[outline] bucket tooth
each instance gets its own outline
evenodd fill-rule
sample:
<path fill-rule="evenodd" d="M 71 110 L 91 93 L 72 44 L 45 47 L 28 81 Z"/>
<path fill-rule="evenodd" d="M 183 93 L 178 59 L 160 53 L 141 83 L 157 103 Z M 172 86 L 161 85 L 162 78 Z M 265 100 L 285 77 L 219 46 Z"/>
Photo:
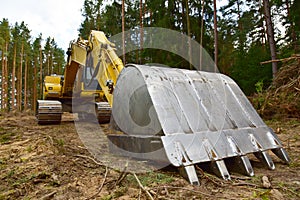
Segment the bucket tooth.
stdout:
<path fill-rule="evenodd" d="M 244 173 L 249 176 L 254 176 L 254 171 L 250 162 L 249 158 L 246 156 L 241 156 L 236 158 L 240 159 L 241 166 L 240 164 L 240 166 L 244 168 Z"/>
<path fill-rule="evenodd" d="M 247 156 L 243 155 L 244 156 L 237 156 L 230 159 L 229 158 L 230 166 L 230 170 L 235 171 L 242 174 L 249 176 L 254 176 L 254 171 L 250 162 L 249 158 Z"/>
<path fill-rule="evenodd" d="M 269 154 L 265 151 L 258 151 L 260 152 L 255 152 L 254 155 L 266 166 L 270 169 L 273 170 L 275 169 L 275 166 Z"/>
<path fill-rule="evenodd" d="M 182 166 L 178 168 L 181 175 L 182 176 L 190 182 L 190 184 L 195 185 L 200 185 L 199 179 L 198 179 L 194 165 L 191 165 L 187 166 Z"/>
<path fill-rule="evenodd" d="M 211 162 L 211 166 L 213 173 L 214 173 L 218 176 L 223 178 L 225 180 L 230 180 L 231 178 L 224 161 L 222 160 L 215 160 L 217 161 L 213 161 Z"/>
<path fill-rule="evenodd" d="M 287 153 L 284 148 L 278 148 L 276 149 L 272 149 L 272 151 L 273 153 L 287 164 L 289 164 L 291 161 Z"/>

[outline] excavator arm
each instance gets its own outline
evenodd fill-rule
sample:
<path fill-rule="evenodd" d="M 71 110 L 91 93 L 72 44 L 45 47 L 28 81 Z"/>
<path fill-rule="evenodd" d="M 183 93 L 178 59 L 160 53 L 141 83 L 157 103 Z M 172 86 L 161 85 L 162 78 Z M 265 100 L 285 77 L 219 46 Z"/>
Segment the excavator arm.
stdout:
<path fill-rule="evenodd" d="M 104 33 L 100 31 L 91 31 L 90 38 L 89 36 L 88 44 L 86 62 L 86 66 L 93 66 L 94 70 L 94 74 L 91 76 L 98 81 L 103 91 L 108 102 L 112 106 L 113 102 L 113 98 L 112 94 L 117 81 L 118 76 L 124 67 L 123 63 L 117 55 L 114 49 L 114 44 L 109 41 L 106 37 Z"/>
<path fill-rule="evenodd" d="M 76 41 L 71 42 L 70 47 L 68 51 L 68 63 L 66 67 L 64 76 L 65 80 L 63 89 L 63 93 L 67 94 L 71 92 L 79 93 L 83 92 L 86 88 L 81 84 L 87 81 L 88 86 L 90 82 L 94 81 L 98 82 L 109 104 L 112 106 L 112 92 L 115 84 L 120 73 L 124 66 L 122 62 L 115 52 L 114 48 L 114 44 L 109 41 L 103 32 L 99 31 L 91 31 L 90 35 L 88 40 L 84 40 L 80 38 Z M 81 75 L 84 73 L 84 68 L 89 68 L 90 72 L 91 80 L 82 80 L 85 78 Z"/>

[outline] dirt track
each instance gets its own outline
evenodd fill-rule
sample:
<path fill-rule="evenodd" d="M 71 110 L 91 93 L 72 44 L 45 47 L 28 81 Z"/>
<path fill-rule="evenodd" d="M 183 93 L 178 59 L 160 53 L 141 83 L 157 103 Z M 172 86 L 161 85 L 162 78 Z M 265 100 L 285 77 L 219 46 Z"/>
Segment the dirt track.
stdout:
<path fill-rule="evenodd" d="M 251 157 L 255 173 L 254 177 L 250 178 L 234 173 L 231 181 L 224 181 L 212 175 L 198 171 L 201 177 L 201 186 L 191 186 L 171 167 L 159 171 L 142 174 L 137 174 L 137 178 L 132 174 L 123 174 L 112 169 L 107 168 L 97 161 L 93 159 L 80 140 L 70 115 L 64 115 L 63 121 L 60 125 L 44 126 L 37 125 L 34 116 L 20 114 L 13 116 L 0 116 L 0 199 L 129 199 L 247 199 L 300 199 L 300 121 L 296 119 L 281 121 L 268 121 L 267 124 L 273 128 L 278 134 L 293 161 L 289 167 L 285 165 L 271 154 L 276 166 L 275 172 L 264 168 L 261 164 Z M 271 184 L 271 188 L 264 188 L 262 182 L 262 176 L 267 176 Z M 141 182 L 138 185 L 137 179 Z"/>

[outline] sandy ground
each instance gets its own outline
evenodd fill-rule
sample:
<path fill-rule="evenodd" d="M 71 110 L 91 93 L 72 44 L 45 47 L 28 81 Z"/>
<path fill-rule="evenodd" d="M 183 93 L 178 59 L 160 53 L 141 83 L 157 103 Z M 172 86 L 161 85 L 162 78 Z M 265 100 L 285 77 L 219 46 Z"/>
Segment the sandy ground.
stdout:
<path fill-rule="evenodd" d="M 280 121 L 270 121 L 266 122 L 277 134 L 283 143 L 293 162 L 288 166 L 270 153 L 276 166 L 275 170 L 271 171 L 267 169 L 253 157 L 250 157 L 256 175 L 250 178 L 239 174 L 232 174 L 232 180 L 225 181 L 199 169 L 200 186 L 193 186 L 180 176 L 175 168 L 169 167 L 157 171 L 140 174 L 125 173 L 107 167 L 100 161 L 93 158 L 78 136 L 71 114 L 64 114 L 62 123 L 58 125 L 37 125 L 34 116 L 23 114 L 0 116 L 0 199 L 107 199 L 236 199 L 300 199 L 300 124 L 300 119 L 288 119 Z M 265 177 L 271 184 L 266 186 Z M 106 130 L 107 126 L 102 126 Z"/>

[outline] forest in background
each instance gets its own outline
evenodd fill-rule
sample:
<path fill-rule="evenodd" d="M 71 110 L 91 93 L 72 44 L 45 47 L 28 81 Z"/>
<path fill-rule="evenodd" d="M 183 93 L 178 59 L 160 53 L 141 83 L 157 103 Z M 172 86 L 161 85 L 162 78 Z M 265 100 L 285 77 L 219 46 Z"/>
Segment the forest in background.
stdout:
<path fill-rule="evenodd" d="M 36 100 L 42 98 L 42 89 L 44 76 L 56 73 L 58 74 L 62 74 L 65 63 L 64 56 L 64 50 L 58 47 L 55 41 L 55 39 L 50 37 L 46 38 L 44 45 L 42 45 L 43 42 L 42 33 L 36 38 L 32 38 L 28 25 L 24 22 L 19 23 L 17 22 L 13 25 L 10 24 L 9 20 L 4 18 L 0 23 L 0 49 L 1 71 L 1 81 L 0 85 L 1 89 L 1 112 L 16 111 L 21 111 L 34 110 L 36 107 Z"/>
<path fill-rule="evenodd" d="M 87 39 L 90 30 L 101 30 L 109 37 L 127 30 L 135 29 L 130 38 L 142 41 L 139 37 L 143 37 L 145 27 L 161 27 L 177 31 L 189 36 L 203 46 L 213 59 L 216 54 L 219 71 L 228 75 L 234 79 L 248 96 L 258 91 L 256 87 L 267 88 L 273 79 L 272 68 L 272 63 L 261 65 L 261 62 L 273 59 L 285 58 L 300 52 L 300 2 L 293 0 L 229 0 L 226 5 L 220 7 L 217 13 L 215 7 L 221 2 L 214 0 L 176 0 L 172 1 L 154 0 L 85 0 L 82 9 L 83 20 L 78 30 L 81 37 Z M 64 65 L 64 51 L 58 47 L 54 38 L 47 38 L 44 46 L 42 46 L 42 34 L 37 38 L 33 38 L 25 22 L 10 24 L 8 19 L 3 19 L 0 23 L 1 95 L 1 111 L 34 109 L 36 99 L 41 98 L 43 77 L 52 73 L 62 74 Z M 125 63 L 160 63 L 173 67 L 190 68 L 189 63 L 178 56 L 169 52 L 152 49 L 143 49 L 142 42 L 138 51 L 130 52 L 122 56 Z M 268 29 L 268 19 L 272 20 L 273 27 Z M 270 48 L 270 43 L 274 45 L 275 49 Z M 278 63 L 278 69 L 282 66 Z"/>

